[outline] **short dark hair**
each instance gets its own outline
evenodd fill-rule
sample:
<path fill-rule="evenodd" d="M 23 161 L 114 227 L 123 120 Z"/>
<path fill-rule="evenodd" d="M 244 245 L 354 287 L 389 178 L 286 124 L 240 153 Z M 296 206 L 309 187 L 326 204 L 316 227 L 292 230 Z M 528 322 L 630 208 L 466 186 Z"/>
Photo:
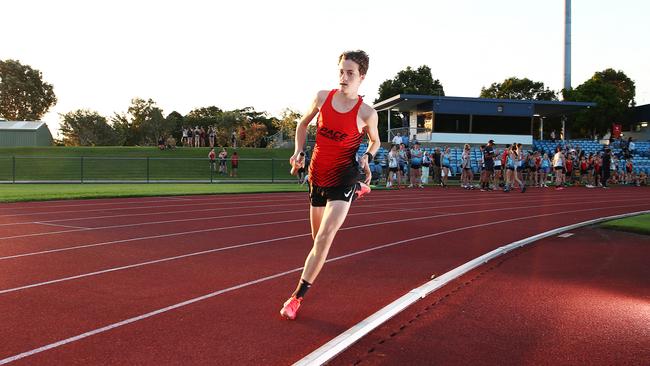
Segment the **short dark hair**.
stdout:
<path fill-rule="evenodd" d="M 369 57 L 364 51 L 360 50 L 353 51 L 346 51 L 342 53 L 339 57 L 339 64 L 343 60 L 349 60 L 353 61 L 359 65 L 359 71 L 360 75 L 366 75 L 369 65 Z"/>

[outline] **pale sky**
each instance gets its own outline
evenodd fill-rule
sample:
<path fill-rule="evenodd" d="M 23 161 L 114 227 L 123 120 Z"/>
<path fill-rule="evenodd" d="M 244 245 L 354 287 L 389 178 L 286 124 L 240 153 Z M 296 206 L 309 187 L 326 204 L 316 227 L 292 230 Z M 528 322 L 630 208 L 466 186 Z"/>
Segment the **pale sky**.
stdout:
<path fill-rule="evenodd" d="M 317 90 L 336 88 L 338 82 L 337 59 L 342 50 L 363 48 L 370 56 L 370 68 L 360 91 L 370 105 L 377 96 L 379 84 L 408 66 L 430 65 L 434 77 L 441 81 L 448 96 L 477 97 L 482 87 L 512 76 L 540 81 L 556 91 L 563 86 L 564 0 L 410 0 L 388 1 L 377 0 L 199 1 L 89 0 L 81 1 L 22 0 L 3 2 L 0 38 L 0 59 L 16 59 L 41 71 L 45 80 L 53 85 L 59 102 L 44 118 L 55 136 L 60 114 L 81 108 L 95 110 L 109 118 L 115 112 L 126 112 L 132 98 L 153 99 L 166 115 L 175 110 L 184 114 L 195 108 L 215 105 L 226 110 L 250 106 L 278 117 L 285 107 L 304 112 Z M 650 103 L 650 21 L 650 2 L 643 0 L 572 0 L 572 85 L 576 87 L 598 71 L 610 68 L 624 71 L 636 84 L 636 100 L 638 105 Z"/>

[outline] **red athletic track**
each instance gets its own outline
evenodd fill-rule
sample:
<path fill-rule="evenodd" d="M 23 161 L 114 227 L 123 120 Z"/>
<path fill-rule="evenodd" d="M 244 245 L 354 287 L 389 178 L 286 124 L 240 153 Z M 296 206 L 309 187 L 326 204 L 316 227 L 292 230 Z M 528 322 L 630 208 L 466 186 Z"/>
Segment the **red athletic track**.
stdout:
<path fill-rule="evenodd" d="M 406 310 L 369 334 L 334 360 L 332 365 L 647 365 L 650 357 L 650 237 L 590 227 L 576 230 L 571 238 L 551 237 L 511 253 L 467 274 Z"/>
<path fill-rule="evenodd" d="M 428 281 L 432 274 L 440 274 L 504 244 L 559 226 L 605 216 L 648 209 L 650 200 L 647 189 L 629 188 L 594 190 L 576 188 L 562 191 L 531 189 L 527 194 L 434 189 L 375 192 L 355 203 L 330 252 L 330 259 L 305 301 L 297 322 L 279 321 L 278 308 L 295 287 L 304 258 L 311 248 L 306 193 L 298 193 L 44 202 L 0 205 L 0 360 L 34 350 L 41 351 L 17 360 L 15 364 L 116 364 L 291 364 L 416 286 Z M 208 297 L 46 350 L 42 347 L 207 295 Z M 382 246 L 386 247 L 361 253 L 357 252 Z"/>

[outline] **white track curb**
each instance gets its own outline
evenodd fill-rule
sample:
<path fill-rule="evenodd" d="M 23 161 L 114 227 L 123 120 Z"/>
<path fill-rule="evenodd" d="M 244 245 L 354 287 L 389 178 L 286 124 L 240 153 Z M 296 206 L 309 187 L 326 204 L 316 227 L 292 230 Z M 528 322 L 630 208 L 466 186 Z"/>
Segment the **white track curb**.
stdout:
<path fill-rule="evenodd" d="M 594 219 L 566 226 L 551 230 L 505 245 L 472 260 L 446 273 L 407 293 L 330 341 L 295 363 L 294 366 L 321 365 L 329 361 L 364 336 L 406 308 L 452 281 L 479 266 L 497 257 L 541 239 L 574 229 L 606 221 L 649 213 L 649 210 L 635 212 Z"/>

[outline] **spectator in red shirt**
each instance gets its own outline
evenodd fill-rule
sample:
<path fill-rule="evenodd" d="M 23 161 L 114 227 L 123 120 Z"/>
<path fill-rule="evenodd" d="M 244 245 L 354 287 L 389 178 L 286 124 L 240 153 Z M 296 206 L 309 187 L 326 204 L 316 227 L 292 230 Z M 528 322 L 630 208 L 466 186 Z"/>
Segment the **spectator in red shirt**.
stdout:
<path fill-rule="evenodd" d="M 233 152 L 233 154 L 231 158 L 231 169 L 230 176 L 233 177 L 237 177 L 238 163 L 238 156 L 237 152 Z"/>
<path fill-rule="evenodd" d="M 210 162 L 210 166 L 211 172 L 214 172 L 216 167 L 216 154 L 214 150 L 214 148 L 211 148 L 209 153 L 208 156 Z"/>

